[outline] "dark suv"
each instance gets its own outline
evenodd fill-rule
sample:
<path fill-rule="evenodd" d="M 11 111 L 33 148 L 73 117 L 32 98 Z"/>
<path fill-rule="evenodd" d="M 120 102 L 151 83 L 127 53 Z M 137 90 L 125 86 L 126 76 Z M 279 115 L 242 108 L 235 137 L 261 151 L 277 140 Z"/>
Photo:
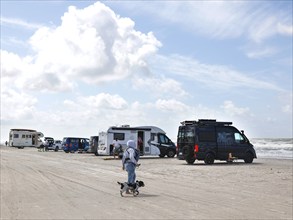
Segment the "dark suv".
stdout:
<path fill-rule="evenodd" d="M 235 127 L 231 126 L 233 122 L 218 122 L 213 119 L 200 119 L 197 121 L 187 121 L 181 122 L 182 125 L 178 127 L 177 146 L 177 155 L 178 159 L 184 159 L 189 164 L 193 164 L 195 160 L 203 160 L 207 164 L 213 164 L 215 160 L 224 160 L 231 163 L 235 159 L 243 159 L 247 163 L 252 163 L 254 158 L 257 158 L 254 148 L 245 135 L 243 131 L 239 132 Z"/>

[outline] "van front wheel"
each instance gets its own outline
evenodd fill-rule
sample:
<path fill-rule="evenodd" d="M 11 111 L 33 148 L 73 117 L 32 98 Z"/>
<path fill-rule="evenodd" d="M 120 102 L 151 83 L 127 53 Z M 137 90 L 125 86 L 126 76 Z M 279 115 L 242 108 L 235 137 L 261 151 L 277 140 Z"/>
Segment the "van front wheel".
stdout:
<path fill-rule="evenodd" d="M 244 161 L 246 163 L 252 163 L 253 161 L 253 155 L 250 153 L 246 153 L 246 155 Z"/>
<path fill-rule="evenodd" d="M 167 157 L 169 158 L 173 158 L 175 155 L 176 154 L 175 151 L 171 150 L 170 149 L 167 153 Z"/>
<path fill-rule="evenodd" d="M 214 154 L 211 153 L 207 153 L 205 159 L 204 160 L 205 164 L 213 164 L 215 159 L 215 158 Z"/>

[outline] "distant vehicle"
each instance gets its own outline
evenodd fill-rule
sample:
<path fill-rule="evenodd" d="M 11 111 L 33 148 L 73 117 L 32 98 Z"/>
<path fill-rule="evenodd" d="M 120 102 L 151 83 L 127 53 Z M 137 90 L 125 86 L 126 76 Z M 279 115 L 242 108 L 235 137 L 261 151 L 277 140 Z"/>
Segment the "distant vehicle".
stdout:
<path fill-rule="evenodd" d="M 45 140 L 44 146 L 45 144 L 45 149 L 46 151 L 51 150 L 52 150 L 52 148 L 54 143 L 54 139 L 51 137 L 44 137 L 44 142 Z M 48 141 L 48 145 L 47 143 Z"/>
<path fill-rule="evenodd" d="M 158 155 L 161 157 L 174 157 L 176 154 L 176 147 L 174 143 L 167 137 L 165 132 L 161 129 L 157 127 L 153 126 L 148 126 L 130 127 L 129 125 L 125 125 L 120 127 L 113 126 L 108 129 L 107 132 L 100 132 L 99 134 L 98 155 L 113 155 L 113 144 L 112 146 L 113 140 L 118 139 L 121 145 L 123 150 L 126 149 L 127 141 L 131 139 L 135 141 L 140 152 L 140 155 Z M 123 155 L 120 153 L 120 157 Z"/>
<path fill-rule="evenodd" d="M 87 152 L 90 153 L 95 153 L 96 156 L 98 156 L 97 148 L 98 146 L 99 136 L 91 136 L 89 140 L 89 148 Z"/>
<path fill-rule="evenodd" d="M 233 122 L 217 122 L 216 120 L 206 119 L 200 119 L 197 121 L 183 121 L 178 129 L 177 144 L 177 158 L 186 160 L 187 164 L 193 164 L 195 160 L 203 160 L 207 164 L 213 164 L 215 160 L 224 160 L 231 163 L 234 159 L 243 159 L 247 163 L 252 163 L 254 158 L 257 158 L 253 145 L 249 141 L 247 137 L 245 136 L 243 131 L 239 132 L 235 127 L 231 126 Z"/>
<path fill-rule="evenodd" d="M 24 148 L 25 147 L 38 147 L 36 148 L 42 147 L 44 146 L 44 142 L 42 139 L 44 136 L 42 132 L 39 132 L 35 130 L 29 129 L 10 129 L 8 145 L 12 147 Z"/>
<path fill-rule="evenodd" d="M 55 151 L 62 150 L 62 141 L 60 140 L 55 140 L 53 146 L 53 147 Z"/>
<path fill-rule="evenodd" d="M 60 140 L 53 140 L 53 142 L 48 146 L 48 150 L 53 150 L 57 152 L 57 151 L 62 149 L 62 141 Z"/>
<path fill-rule="evenodd" d="M 62 142 L 62 146 L 63 150 L 67 153 L 70 152 L 77 152 L 75 151 L 82 152 L 86 152 L 89 148 L 89 140 L 88 138 L 72 137 L 64 137 Z"/>

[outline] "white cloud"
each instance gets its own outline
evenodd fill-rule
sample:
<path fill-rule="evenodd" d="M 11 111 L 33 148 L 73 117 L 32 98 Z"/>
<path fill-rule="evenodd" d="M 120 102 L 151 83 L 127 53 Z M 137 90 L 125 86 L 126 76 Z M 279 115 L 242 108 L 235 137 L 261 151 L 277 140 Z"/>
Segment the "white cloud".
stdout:
<path fill-rule="evenodd" d="M 293 26 L 291 25 L 284 24 L 280 23 L 277 24 L 277 29 L 280 34 L 288 35 L 289 36 L 293 36 Z"/>
<path fill-rule="evenodd" d="M 127 108 L 128 104 L 127 103 L 123 98 L 118 95 L 112 95 L 104 93 L 101 93 L 95 96 L 83 97 L 78 98 L 78 105 L 83 105 L 88 107 L 86 108 L 97 109 L 101 109 L 101 108 L 109 110 L 108 109 L 116 110 L 123 109 Z"/>
<path fill-rule="evenodd" d="M 151 32 L 145 34 L 135 30 L 133 21 L 128 18 L 122 18 L 100 2 L 98 2 L 84 9 L 78 9 L 72 6 L 68 10 L 62 17 L 62 24 L 57 27 L 40 27 L 34 34 L 29 41 L 34 53 L 30 56 L 22 58 L 12 54 L 7 55 L 6 62 L 1 63 L 3 69 L 6 70 L 9 75 L 18 74 L 20 85 L 23 89 L 29 89 L 41 91 L 60 91 L 69 90 L 75 87 L 74 80 L 81 80 L 88 83 L 96 84 L 102 82 L 122 79 L 141 70 L 144 71 L 147 67 L 147 59 L 162 45 Z M 10 63 L 14 63 L 15 60 L 18 63 L 17 68 L 13 69 Z"/>
<path fill-rule="evenodd" d="M 243 116 L 249 114 L 250 110 L 248 107 L 243 108 L 239 107 L 236 107 L 232 101 L 225 101 L 221 107 L 223 110 L 224 108 L 224 110 L 227 115 L 234 116 Z"/>
<path fill-rule="evenodd" d="M 14 18 L 1 17 L 0 19 L 1 23 L 1 25 L 6 26 L 16 26 L 21 27 L 27 29 L 31 29 L 29 30 L 41 28 L 43 25 L 35 23 L 24 21 L 20 19 Z"/>
<path fill-rule="evenodd" d="M 134 88 L 139 90 L 142 88 L 148 91 L 153 95 L 157 97 L 163 97 L 161 96 L 167 97 L 171 96 L 172 97 L 183 97 L 188 95 L 188 93 L 182 88 L 182 84 L 177 81 L 176 80 L 164 77 L 153 77 L 145 78 L 147 77 L 142 78 L 137 77 L 133 78 L 133 84 Z"/>
<path fill-rule="evenodd" d="M 32 120 L 34 117 L 34 113 L 36 110 L 37 99 L 29 95 L 24 93 L 20 93 L 12 89 L 7 89 L 5 90 L 1 89 L 1 121 L 4 120 Z"/>
<path fill-rule="evenodd" d="M 283 89 L 271 83 L 249 77 L 242 73 L 229 67 L 217 65 L 210 65 L 202 63 L 192 58 L 182 56 L 174 54 L 169 56 L 157 56 L 155 63 L 157 71 L 166 72 L 173 73 L 173 74 L 185 77 L 204 84 L 205 85 L 214 89 L 228 89 L 238 87 L 245 87 L 261 89 L 266 89 L 279 91 L 283 91 Z"/>
<path fill-rule="evenodd" d="M 271 47 L 260 48 L 256 49 L 254 45 L 254 48 L 253 49 L 249 49 L 249 51 L 247 53 L 247 57 L 254 59 L 258 59 L 262 58 L 269 57 L 272 55 L 277 53 L 279 51 L 275 48 Z"/>
<path fill-rule="evenodd" d="M 244 1 L 171 1 L 161 1 L 157 2 L 152 2 L 152 4 L 141 2 L 129 5 L 122 2 L 121 5 L 132 10 L 138 8 L 153 15 L 160 17 L 160 19 L 168 22 L 168 24 L 177 24 L 189 31 L 200 33 L 206 36 L 214 38 L 223 39 L 237 38 L 243 36 L 256 42 L 260 42 L 268 38 L 277 34 L 282 34 L 292 36 L 292 12 L 289 10 L 286 11 L 278 10 L 274 3 L 268 2 Z M 284 7 L 292 8 L 292 3 L 288 1 L 283 4 Z M 159 12 L 156 14 L 153 12 Z"/>
<path fill-rule="evenodd" d="M 165 111 L 178 112 L 182 112 L 188 109 L 188 106 L 181 102 L 174 99 L 168 100 L 164 100 L 160 99 L 156 101 L 156 108 L 158 108 L 160 110 Z"/>
<path fill-rule="evenodd" d="M 6 51 L 1 50 L 0 52 L 1 60 L 1 79 L 2 77 L 7 78 L 13 78 L 13 81 L 17 75 L 18 77 L 22 72 L 22 67 L 26 66 L 25 65 L 22 59 L 16 54 L 10 53 Z"/>

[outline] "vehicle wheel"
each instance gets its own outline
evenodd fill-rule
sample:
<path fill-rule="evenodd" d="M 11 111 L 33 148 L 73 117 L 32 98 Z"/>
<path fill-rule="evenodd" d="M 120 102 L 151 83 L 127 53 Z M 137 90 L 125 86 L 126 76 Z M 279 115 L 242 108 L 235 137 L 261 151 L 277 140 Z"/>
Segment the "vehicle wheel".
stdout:
<path fill-rule="evenodd" d="M 167 157 L 169 158 L 173 158 L 175 155 L 176 154 L 175 151 L 171 150 L 170 149 L 167 153 Z"/>
<path fill-rule="evenodd" d="M 195 158 L 189 158 L 185 160 L 187 161 L 186 162 L 189 164 L 194 164 L 195 160 Z"/>
<path fill-rule="evenodd" d="M 59 149 L 58 145 L 55 149 L 55 151 L 56 153 Z"/>
<path fill-rule="evenodd" d="M 215 158 L 214 154 L 211 153 L 207 153 L 205 159 L 204 160 L 205 164 L 213 164 L 215 159 Z"/>
<path fill-rule="evenodd" d="M 95 156 L 99 156 L 98 152 L 96 150 L 95 155 Z"/>
<path fill-rule="evenodd" d="M 250 153 L 246 153 L 246 155 L 244 161 L 246 163 L 252 163 L 254 158 L 253 159 L 253 155 Z"/>
<path fill-rule="evenodd" d="M 188 146 L 184 146 L 182 150 L 183 156 L 187 163 L 189 164 L 193 164 L 195 160 L 193 153 L 192 148 Z"/>
<path fill-rule="evenodd" d="M 160 159 L 161 158 L 165 157 L 165 154 L 159 154 Z"/>

